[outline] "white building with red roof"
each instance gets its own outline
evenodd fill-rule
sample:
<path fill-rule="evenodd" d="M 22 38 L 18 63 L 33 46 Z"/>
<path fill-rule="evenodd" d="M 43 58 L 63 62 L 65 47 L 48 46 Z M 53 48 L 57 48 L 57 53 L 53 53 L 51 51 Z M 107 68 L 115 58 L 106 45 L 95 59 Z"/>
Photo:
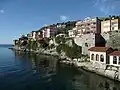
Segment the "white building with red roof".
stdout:
<path fill-rule="evenodd" d="M 94 66 L 95 64 L 97 68 L 103 67 L 101 66 L 104 65 L 110 64 L 109 55 L 109 54 L 113 52 L 113 49 L 109 47 L 91 47 L 91 48 L 87 50 L 89 50 L 90 60 L 93 64 Z"/>
<path fill-rule="evenodd" d="M 91 47 L 89 50 L 88 48 L 89 52 L 90 60 L 93 64 L 94 66 L 95 64 L 99 66 L 100 65 L 109 65 L 116 66 L 120 66 L 120 51 L 114 51 L 112 48 L 108 47 Z"/>
<path fill-rule="evenodd" d="M 120 51 L 115 51 L 111 53 L 110 52 L 109 57 L 110 61 L 110 65 L 119 66 L 120 66 Z"/>

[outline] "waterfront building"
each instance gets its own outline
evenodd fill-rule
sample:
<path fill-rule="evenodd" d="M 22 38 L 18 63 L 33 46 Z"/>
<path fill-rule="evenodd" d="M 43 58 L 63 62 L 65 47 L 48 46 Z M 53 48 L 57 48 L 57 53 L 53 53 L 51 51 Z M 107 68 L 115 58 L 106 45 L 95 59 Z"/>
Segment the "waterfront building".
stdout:
<path fill-rule="evenodd" d="M 110 61 L 110 65 L 119 66 L 120 66 L 120 51 L 115 51 L 109 54 L 110 59 L 109 57 Z"/>
<path fill-rule="evenodd" d="M 94 63 L 93 64 L 97 63 L 97 64 L 101 65 L 99 64 L 109 65 L 110 63 L 109 54 L 113 52 L 113 49 L 109 47 L 91 47 L 89 50 L 90 55 L 89 53 L 90 57 L 90 61 Z"/>
<path fill-rule="evenodd" d="M 118 17 L 111 17 L 108 19 L 104 19 L 106 20 L 101 21 L 101 33 L 106 32 L 115 31 L 119 29 L 120 29 L 120 18 Z"/>

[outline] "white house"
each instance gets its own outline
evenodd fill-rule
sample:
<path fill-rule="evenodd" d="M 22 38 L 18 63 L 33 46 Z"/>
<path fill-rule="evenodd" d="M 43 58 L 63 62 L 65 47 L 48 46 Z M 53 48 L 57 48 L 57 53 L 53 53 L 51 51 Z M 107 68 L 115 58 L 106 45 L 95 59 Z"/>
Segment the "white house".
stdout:
<path fill-rule="evenodd" d="M 94 66 L 97 62 L 97 64 L 102 65 L 110 64 L 110 62 L 108 54 L 111 54 L 109 53 L 113 52 L 112 48 L 108 47 L 90 47 L 92 48 L 88 49 L 90 54 L 90 61 L 93 62 Z"/>
<path fill-rule="evenodd" d="M 32 31 L 32 38 L 35 39 L 36 39 L 36 31 Z"/>
<path fill-rule="evenodd" d="M 71 29 L 73 30 L 68 30 L 69 37 L 75 37 L 76 35 L 75 36 L 76 30 L 76 28 Z"/>
<path fill-rule="evenodd" d="M 119 66 L 120 66 L 120 51 L 115 51 L 109 54 L 110 59 L 109 57 L 110 61 L 110 65 Z"/>
<path fill-rule="evenodd" d="M 42 30 L 42 36 L 44 39 L 45 35 L 45 30 Z"/>
<path fill-rule="evenodd" d="M 47 28 L 45 31 L 45 37 L 49 38 L 50 36 L 50 28 Z"/>

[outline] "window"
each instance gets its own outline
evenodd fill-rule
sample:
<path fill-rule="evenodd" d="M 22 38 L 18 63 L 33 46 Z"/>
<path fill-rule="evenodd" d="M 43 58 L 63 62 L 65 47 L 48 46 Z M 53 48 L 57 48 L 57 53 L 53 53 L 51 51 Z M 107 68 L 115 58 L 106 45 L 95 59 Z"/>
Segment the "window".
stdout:
<path fill-rule="evenodd" d="M 90 25 L 89 23 L 88 26 Z"/>
<path fill-rule="evenodd" d="M 117 57 L 115 56 L 113 56 L 113 64 L 117 64 Z"/>
<path fill-rule="evenodd" d="M 91 60 L 94 60 L 94 54 L 91 55 Z"/>
<path fill-rule="evenodd" d="M 111 22 L 112 25 L 117 24 L 119 23 L 117 22 Z"/>
<path fill-rule="evenodd" d="M 85 46 L 88 47 L 88 43 L 85 43 Z"/>
<path fill-rule="evenodd" d="M 120 65 L 120 55 L 119 58 L 118 64 Z"/>
<path fill-rule="evenodd" d="M 112 30 L 114 30 L 114 27 L 112 27 Z"/>
<path fill-rule="evenodd" d="M 100 55 L 96 54 L 96 61 L 99 61 L 99 56 Z"/>
<path fill-rule="evenodd" d="M 104 56 L 102 55 L 100 55 L 100 61 L 103 62 L 104 62 Z"/>

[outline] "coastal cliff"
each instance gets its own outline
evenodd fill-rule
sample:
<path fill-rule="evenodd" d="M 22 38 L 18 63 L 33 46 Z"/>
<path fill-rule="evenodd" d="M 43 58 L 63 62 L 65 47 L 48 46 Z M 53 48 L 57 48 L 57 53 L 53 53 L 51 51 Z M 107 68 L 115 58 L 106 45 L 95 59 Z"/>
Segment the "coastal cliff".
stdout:
<path fill-rule="evenodd" d="M 56 35 L 58 36 L 49 39 L 47 38 L 35 41 L 32 41 L 28 40 L 25 45 L 21 44 L 22 45 L 17 44 L 19 45 L 14 45 L 13 49 L 14 48 L 16 50 L 18 50 L 30 52 L 34 52 L 39 54 L 42 53 L 52 55 L 56 55 L 61 57 L 62 58 L 66 58 L 71 60 L 75 58 L 81 58 L 82 56 L 81 51 L 81 47 L 75 44 L 74 40 L 72 38 L 64 37 L 64 35 Z"/>
<path fill-rule="evenodd" d="M 18 50 L 26 52 L 33 52 L 39 54 L 44 53 L 42 54 L 52 55 L 56 55 L 63 59 L 62 63 L 63 62 L 68 64 L 71 63 L 76 65 L 76 67 L 83 67 L 83 69 L 93 72 L 94 72 L 100 75 L 108 77 L 112 79 L 120 81 L 120 71 L 118 65 L 117 67 L 113 67 L 116 66 L 113 64 L 113 66 L 109 63 L 106 63 L 110 53 L 106 54 L 107 51 L 100 51 L 100 49 L 98 49 L 98 51 L 93 50 L 93 51 L 91 55 L 90 55 L 89 49 L 92 47 L 107 47 L 105 46 L 111 47 L 115 50 L 119 50 L 120 46 L 119 40 L 120 36 L 119 34 L 119 30 L 115 31 L 106 32 L 102 33 L 92 32 L 85 32 L 83 33 L 79 32 L 79 29 L 69 30 L 76 26 L 74 22 L 68 22 L 67 24 L 63 23 L 59 25 L 54 25 L 46 27 L 44 27 L 37 31 L 33 31 L 26 36 L 23 35 L 23 36 L 18 39 L 20 40 L 15 40 L 15 44 L 13 48 L 16 50 Z M 95 63 L 91 63 L 91 56 L 93 54 L 93 58 L 92 60 L 96 62 Z M 97 58 L 102 55 L 102 62 L 101 60 Z M 105 54 L 105 56 L 103 56 L 101 52 L 104 52 Z M 95 54 L 99 51 L 99 55 Z M 103 63 L 103 59 L 104 61 L 104 66 Z M 68 35 L 71 34 L 73 35 Z M 98 29 L 97 27 L 96 29 Z M 107 58 L 104 58 L 105 57 Z"/>

